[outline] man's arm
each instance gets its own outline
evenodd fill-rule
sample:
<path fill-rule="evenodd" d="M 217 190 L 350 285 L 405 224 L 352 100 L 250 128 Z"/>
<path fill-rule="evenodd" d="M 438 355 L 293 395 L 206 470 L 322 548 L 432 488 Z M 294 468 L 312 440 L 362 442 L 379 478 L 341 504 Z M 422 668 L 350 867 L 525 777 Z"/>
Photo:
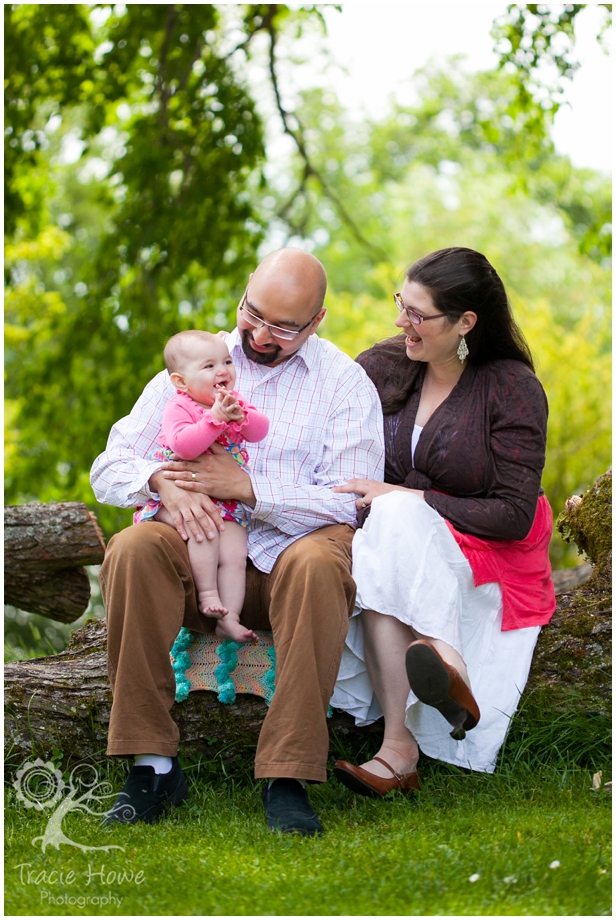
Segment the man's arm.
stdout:
<path fill-rule="evenodd" d="M 146 459 L 149 452 L 157 446 L 164 407 L 175 392 L 167 374 L 164 370 L 149 382 L 128 416 L 121 419 L 112 427 L 105 451 L 95 459 L 90 476 L 91 485 L 99 502 L 120 507 L 133 507 L 145 504 L 150 499 L 159 497 L 149 488 L 149 481 L 152 475 L 161 469 L 161 462 Z"/>
<path fill-rule="evenodd" d="M 166 478 L 172 479 L 184 490 L 206 493 L 220 499 L 237 499 L 253 508 L 253 519 L 263 520 L 287 535 L 300 535 L 333 523 L 356 523 L 355 496 L 332 493 L 333 487 L 356 477 L 383 480 L 384 453 L 382 411 L 375 387 L 358 367 L 343 387 L 344 393 L 326 421 L 322 443 L 313 446 L 312 456 L 318 458 L 310 472 L 310 482 L 298 482 L 269 469 L 264 473 L 247 473 L 239 468 L 231 456 L 216 444 L 212 445 L 212 453 L 193 461 L 178 461 L 164 466 Z M 191 480 L 193 471 L 198 480 Z"/>
<path fill-rule="evenodd" d="M 143 506 L 149 499 L 161 500 L 174 517 L 174 525 L 185 541 L 191 533 L 200 543 L 204 535 L 213 540 L 216 528 L 224 529 L 219 513 L 207 495 L 190 496 L 163 484 L 163 495 L 156 491 L 162 480 L 161 462 L 146 459 L 149 451 L 157 444 L 164 408 L 175 392 L 166 372 L 161 372 L 146 387 L 129 415 L 120 420 L 112 428 L 105 451 L 97 457 L 92 467 L 90 481 L 97 499 L 102 503 L 123 507 Z"/>
<path fill-rule="evenodd" d="M 270 524 L 287 535 L 297 535 L 334 523 L 356 524 L 355 496 L 332 493 L 332 488 L 354 477 L 384 480 L 384 447 L 382 410 L 374 385 L 367 379 L 351 390 L 328 420 L 321 460 L 314 472 L 314 484 L 303 485 L 260 474 L 251 474 L 252 488 L 255 496 L 254 517 Z"/>

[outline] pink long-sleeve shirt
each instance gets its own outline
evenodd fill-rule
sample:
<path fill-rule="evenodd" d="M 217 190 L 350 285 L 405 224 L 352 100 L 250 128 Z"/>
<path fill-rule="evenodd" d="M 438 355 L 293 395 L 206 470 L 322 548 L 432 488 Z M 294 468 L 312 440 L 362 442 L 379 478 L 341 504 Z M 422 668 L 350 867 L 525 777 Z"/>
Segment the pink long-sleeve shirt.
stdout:
<path fill-rule="evenodd" d="M 266 416 L 258 412 L 254 406 L 246 402 L 237 391 L 233 391 L 245 415 L 244 421 L 240 423 L 224 421 L 220 422 L 213 417 L 209 408 L 204 408 L 183 392 L 177 391 L 176 395 L 166 404 L 163 414 L 159 443 L 164 447 L 169 448 L 184 460 L 196 459 L 205 451 L 225 432 L 233 443 L 245 440 L 251 442 L 260 441 L 266 437 L 269 427 L 269 421 Z"/>

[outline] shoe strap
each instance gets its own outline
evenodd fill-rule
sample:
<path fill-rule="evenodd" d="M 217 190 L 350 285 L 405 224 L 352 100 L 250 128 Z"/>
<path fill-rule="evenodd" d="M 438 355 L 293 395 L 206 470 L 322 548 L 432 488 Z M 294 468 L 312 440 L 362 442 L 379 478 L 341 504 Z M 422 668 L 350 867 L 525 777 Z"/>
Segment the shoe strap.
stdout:
<path fill-rule="evenodd" d="M 374 756 L 373 760 L 377 761 L 387 768 L 398 781 L 403 782 L 403 776 L 395 771 L 390 764 L 385 761 L 385 760 L 378 756 Z"/>

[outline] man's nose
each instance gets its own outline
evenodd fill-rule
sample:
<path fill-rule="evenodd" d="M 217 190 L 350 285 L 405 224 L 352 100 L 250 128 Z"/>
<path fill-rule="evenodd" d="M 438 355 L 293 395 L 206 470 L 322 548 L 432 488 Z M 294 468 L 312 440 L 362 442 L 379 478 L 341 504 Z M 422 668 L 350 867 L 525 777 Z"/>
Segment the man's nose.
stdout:
<path fill-rule="evenodd" d="M 273 339 L 271 332 L 267 326 L 264 325 L 253 331 L 253 339 L 258 343 L 256 344 L 262 345 L 270 343 Z"/>

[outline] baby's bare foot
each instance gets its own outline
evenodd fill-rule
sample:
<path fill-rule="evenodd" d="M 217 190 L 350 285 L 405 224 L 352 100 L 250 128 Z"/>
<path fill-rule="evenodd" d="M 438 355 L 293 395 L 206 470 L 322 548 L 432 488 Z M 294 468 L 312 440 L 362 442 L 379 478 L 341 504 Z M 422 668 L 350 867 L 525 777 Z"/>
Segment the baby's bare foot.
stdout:
<path fill-rule="evenodd" d="M 228 609 L 222 603 L 216 593 L 212 592 L 200 592 L 198 596 L 199 608 L 202 615 L 218 619 L 221 619 L 228 614 Z"/>
<path fill-rule="evenodd" d="M 241 643 L 254 643 L 258 642 L 258 638 L 252 630 L 246 628 L 240 624 L 238 619 L 228 616 L 218 622 L 215 629 L 215 634 L 222 639 L 229 639 Z"/>

